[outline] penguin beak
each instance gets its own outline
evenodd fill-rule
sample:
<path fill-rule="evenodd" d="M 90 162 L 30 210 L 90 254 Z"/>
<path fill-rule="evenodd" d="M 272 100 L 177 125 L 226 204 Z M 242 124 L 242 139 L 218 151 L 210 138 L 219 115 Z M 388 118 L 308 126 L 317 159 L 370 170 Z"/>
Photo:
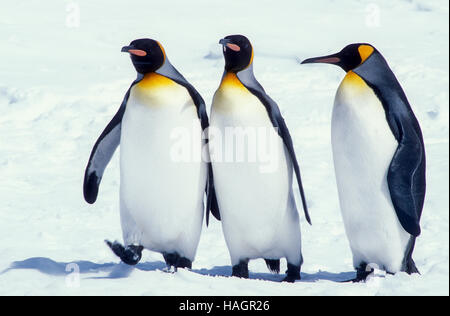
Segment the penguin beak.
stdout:
<path fill-rule="evenodd" d="M 135 48 L 132 46 L 124 46 L 123 48 L 122 46 L 121 52 L 130 52 L 128 51 Z"/>
<path fill-rule="evenodd" d="M 339 65 L 341 61 L 340 54 L 339 53 L 330 55 L 327 56 L 317 57 L 306 59 L 305 60 L 300 63 L 303 64 L 322 63 L 337 65 Z"/>
<path fill-rule="evenodd" d="M 219 44 L 220 44 L 224 46 L 231 43 L 231 40 L 223 38 L 224 39 L 220 39 Z"/>
<path fill-rule="evenodd" d="M 122 46 L 121 52 L 126 52 L 131 54 L 134 55 L 138 56 L 143 57 L 147 55 L 147 54 L 148 53 L 143 50 L 136 49 L 134 46 L 124 46 L 123 48 Z"/>

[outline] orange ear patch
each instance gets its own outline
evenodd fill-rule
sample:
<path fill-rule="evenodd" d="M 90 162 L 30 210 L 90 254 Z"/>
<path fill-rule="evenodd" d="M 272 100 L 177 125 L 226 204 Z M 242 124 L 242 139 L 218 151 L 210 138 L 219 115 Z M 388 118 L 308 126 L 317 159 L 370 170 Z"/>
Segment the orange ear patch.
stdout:
<path fill-rule="evenodd" d="M 138 56 L 143 57 L 147 55 L 147 53 L 145 51 L 136 49 L 131 49 L 127 51 L 130 52 L 128 53 Z"/>
<path fill-rule="evenodd" d="M 166 59 L 166 55 L 164 47 L 160 44 L 162 43 L 157 42 L 157 43 L 159 46 L 164 56 L 164 61 Z"/>
<path fill-rule="evenodd" d="M 361 63 L 363 63 L 366 59 L 370 57 L 374 50 L 374 48 L 368 45 L 360 45 L 358 48 L 359 53 L 362 61 Z"/>
<path fill-rule="evenodd" d="M 249 67 L 253 62 L 254 57 L 254 53 L 252 45 L 250 43 L 252 51 L 251 54 L 251 58 L 248 66 L 246 67 Z"/>
<path fill-rule="evenodd" d="M 238 45 L 230 43 L 227 43 L 226 46 L 232 50 L 238 52 L 242 49 L 238 46 Z"/>

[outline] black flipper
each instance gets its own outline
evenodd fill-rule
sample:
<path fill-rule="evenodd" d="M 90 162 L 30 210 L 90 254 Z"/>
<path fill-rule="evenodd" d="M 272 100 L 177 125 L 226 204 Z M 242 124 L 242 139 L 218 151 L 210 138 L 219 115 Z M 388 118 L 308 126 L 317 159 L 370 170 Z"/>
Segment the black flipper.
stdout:
<path fill-rule="evenodd" d="M 112 157 L 116 149 L 120 145 L 121 127 L 121 123 L 129 96 L 131 88 L 143 78 L 139 77 L 132 84 L 128 90 L 117 113 L 106 127 L 96 142 L 92 150 L 85 172 L 83 191 L 86 202 L 92 204 L 96 201 L 98 194 L 99 186 L 105 169 Z"/>
<path fill-rule="evenodd" d="M 398 81 L 385 60 L 379 52 L 374 52 L 363 64 L 354 70 L 374 91 L 381 101 L 385 111 L 387 121 L 394 136 L 399 144 L 390 165 L 387 177 L 390 194 L 398 218 L 403 228 L 412 236 L 417 237 L 421 233 L 420 222 L 425 197 L 426 185 L 426 166 L 424 144 L 421 129 L 404 92 Z"/>
<path fill-rule="evenodd" d="M 278 274 L 280 271 L 280 260 L 278 259 L 274 260 L 270 259 L 264 259 L 269 270 L 273 273 L 274 273 Z"/>
<path fill-rule="evenodd" d="M 207 227 L 209 224 L 209 217 L 210 211 L 216 219 L 220 221 L 221 220 L 218 203 L 214 187 L 214 181 L 212 168 L 212 164 L 208 162 L 208 177 L 207 196 L 206 217 L 206 221 Z"/>
<path fill-rule="evenodd" d="M 105 240 L 106 243 L 110 248 L 125 264 L 132 265 L 136 265 L 140 260 L 142 256 L 142 252 L 144 248 L 143 246 L 129 245 L 125 247 L 121 244 L 116 241 L 113 243 L 107 240 Z"/>
<path fill-rule="evenodd" d="M 237 77 L 248 90 L 259 99 L 266 109 L 270 119 L 273 125 L 277 130 L 287 149 L 291 159 L 299 188 L 304 212 L 307 221 L 311 225 L 311 221 L 308 210 L 304 191 L 302 183 L 299 165 L 295 153 L 292 139 L 287 126 L 275 101 L 270 98 L 265 92 L 263 88 L 255 78 L 253 72 L 253 66 L 251 65 L 244 70 L 237 73 Z"/>
<path fill-rule="evenodd" d="M 162 67 L 155 72 L 157 73 L 171 79 L 186 88 L 192 99 L 197 109 L 197 113 L 200 120 L 202 129 L 204 132 L 209 127 L 209 123 L 205 103 L 203 99 L 196 89 L 174 68 L 167 58 Z M 214 188 L 212 165 L 208 161 L 208 178 L 205 190 L 206 196 L 206 223 L 209 224 L 209 213 L 211 212 L 217 220 L 220 220 L 220 214 Z"/>

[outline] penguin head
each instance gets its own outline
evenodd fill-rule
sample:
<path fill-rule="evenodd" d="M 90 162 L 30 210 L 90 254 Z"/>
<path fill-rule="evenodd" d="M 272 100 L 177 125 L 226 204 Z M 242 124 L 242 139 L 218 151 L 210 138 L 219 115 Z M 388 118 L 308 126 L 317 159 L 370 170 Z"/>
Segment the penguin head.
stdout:
<path fill-rule="evenodd" d="M 342 49 L 339 53 L 334 54 L 320 57 L 310 58 L 305 60 L 300 64 L 317 63 L 324 63 L 336 65 L 341 67 L 346 72 L 350 71 L 354 69 L 366 61 L 376 50 L 372 45 L 364 43 L 360 43 L 356 44 L 351 44 Z"/>
<path fill-rule="evenodd" d="M 223 52 L 225 60 L 225 70 L 228 72 L 238 72 L 250 66 L 253 60 L 253 49 L 251 44 L 249 40 L 245 36 L 241 35 L 229 35 L 219 41 L 218 43 L 223 45 Z"/>
<path fill-rule="evenodd" d="M 164 49 L 160 43 L 152 39 L 138 39 L 131 42 L 129 46 L 124 46 L 121 51 L 129 53 L 134 66 L 137 72 L 141 74 L 145 74 L 153 72 L 159 69 L 164 63 L 166 58 Z"/>

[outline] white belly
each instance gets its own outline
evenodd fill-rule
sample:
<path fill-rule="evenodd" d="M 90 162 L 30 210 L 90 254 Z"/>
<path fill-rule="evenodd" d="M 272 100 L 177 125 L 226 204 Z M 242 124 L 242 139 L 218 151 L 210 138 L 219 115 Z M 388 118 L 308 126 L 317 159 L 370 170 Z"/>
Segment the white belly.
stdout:
<path fill-rule="evenodd" d="M 300 227 L 292 191 L 292 164 L 287 154 L 282 140 L 272 125 L 266 110 L 259 100 L 248 92 L 228 90 L 216 92 L 211 110 L 210 147 L 213 165 L 215 187 L 222 219 L 223 230 L 233 265 L 244 259 L 260 258 L 275 259 L 285 257 L 293 264 L 299 264 L 301 253 Z M 245 131 L 243 142 L 236 141 L 241 135 L 238 130 Z M 232 132 L 237 136 L 233 142 Z"/>
<path fill-rule="evenodd" d="M 354 264 L 357 268 L 362 262 L 376 264 L 381 268 L 393 273 L 400 271 L 407 244 L 410 236 L 402 227 L 397 217 L 392 204 L 387 182 L 387 171 L 398 144 L 388 125 L 383 107 L 371 89 L 358 87 L 355 88 L 348 84 L 341 84 L 336 96 L 332 118 L 332 145 L 336 177 L 343 220 L 353 254 Z"/>
<path fill-rule="evenodd" d="M 121 209 L 124 238 L 126 243 L 138 243 L 151 250 L 162 252 L 177 252 L 193 261 L 200 234 L 203 215 L 203 199 L 206 182 L 206 165 L 199 159 L 202 145 L 200 124 L 195 107 L 186 89 L 178 85 L 155 98 L 145 98 L 133 87 L 122 122 L 120 158 L 121 174 Z"/>

